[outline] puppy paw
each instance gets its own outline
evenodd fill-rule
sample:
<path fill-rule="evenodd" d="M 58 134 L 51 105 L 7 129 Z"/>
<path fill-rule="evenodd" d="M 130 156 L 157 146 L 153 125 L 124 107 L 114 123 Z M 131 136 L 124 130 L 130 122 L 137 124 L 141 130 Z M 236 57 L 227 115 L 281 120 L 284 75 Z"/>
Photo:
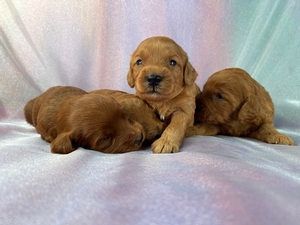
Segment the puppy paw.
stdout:
<path fill-rule="evenodd" d="M 153 154 L 154 153 L 175 153 L 179 152 L 179 146 L 169 140 L 163 139 L 164 138 L 160 138 L 154 142 L 151 146 Z"/>
<path fill-rule="evenodd" d="M 293 146 L 294 144 L 293 140 L 289 137 L 283 134 L 279 134 L 281 133 L 270 136 L 267 140 L 268 143 L 274 144 L 289 145 Z"/>
<path fill-rule="evenodd" d="M 72 146 L 72 143 L 70 138 L 68 134 L 63 134 L 65 133 L 58 135 L 51 143 L 51 152 L 53 153 L 66 154 L 71 152 L 75 150 L 76 148 Z"/>

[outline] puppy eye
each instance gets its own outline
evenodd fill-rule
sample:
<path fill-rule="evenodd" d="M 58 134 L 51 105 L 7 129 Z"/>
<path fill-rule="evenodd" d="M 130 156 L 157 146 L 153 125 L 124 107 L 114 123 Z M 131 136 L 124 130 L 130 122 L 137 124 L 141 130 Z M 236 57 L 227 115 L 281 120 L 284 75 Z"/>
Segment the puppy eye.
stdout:
<path fill-rule="evenodd" d="M 138 65 L 138 66 L 142 64 L 142 60 L 140 59 L 136 61 L 136 65 Z"/>
<path fill-rule="evenodd" d="M 103 137 L 102 140 L 108 140 L 109 138 L 109 136 L 107 135 Z"/>
<path fill-rule="evenodd" d="M 223 100 L 225 99 L 222 95 L 218 93 L 216 96 L 218 99 Z"/>
<path fill-rule="evenodd" d="M 169 66 L 173 66 L 177 65 L 177 62 L 174 60 L 170 60 L 169 64 L 171 65 Z"/>

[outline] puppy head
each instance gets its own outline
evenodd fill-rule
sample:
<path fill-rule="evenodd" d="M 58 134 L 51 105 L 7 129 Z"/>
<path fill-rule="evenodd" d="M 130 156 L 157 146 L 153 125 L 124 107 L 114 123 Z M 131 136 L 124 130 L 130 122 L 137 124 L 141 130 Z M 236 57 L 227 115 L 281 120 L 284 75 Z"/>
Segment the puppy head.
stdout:
<path fill-rule="evenodd" d="M 58 137 L 62 141 L 54 140 L 51 146 L 52 148 L 52 152 L 56 152 L 64 146 L 66 146 L 64 152 L 58 152 L 61 153 L 67 153 L 72 151 L 78 147 L 82 147 L 99 151 L 106 153 L 122 153 L 137 150 L 141 147 L 145 137 L 145 133 L 141 124 L 129 118 L 122 110 L 120 106 L 113 98 L 94 94 L 87 94 L 82 96 L 72 105 L 71 114 L 69 117 L 70 128 L 64 134 L 60 134 Z"/>
<path fill-rule="evenodd" d="M 229 123 L 230 121 L 237 120 L 242 123 L 255 123 L 257 124 L 261 122 L 261 118 L 266 116 L 273 119 L 273 104 L 269 95 L 262 86 L 255 81 L 246 71 L 238 68 L 231 68 L 229 69 L 225 69 L 215 73 L 209 77 L 203 88 L 202 92 L 196 99 L 197 109 L 196 107 L 195 119 L 200 122 L 206 122 L 214 124 L 220 124 Z"/>
<path fill-rule="evenodd" d="M 132 94 L 132 98 L 126 99 L 123 100 L 121 104 L 122 108 L 127 115 L 134 120 L 140 123 L 143 127 L 146 135 L 144 145 L 148 145 L 152 144 L 155 140 L 159 138 L 163 132 L 166 126 L 166 124 L 160 120 L 158 118 L 156 114 L 152 108 L 144 101 L 138 97 Z"/>
<path fill-rule="evenodd" d="M 138 96 L 147 101 L 161 101 L 171 99 L 178 95 L 185 87 L 193 84 L 197 76 L 197 73 L 188 60 L 188 57 L 184 50 L 170 38 L 159 36 L 144 39 L 132 54 L 130 62 L 130 68 L 127 76 L 127 80 L 130 87 L 135 87 Z"/>

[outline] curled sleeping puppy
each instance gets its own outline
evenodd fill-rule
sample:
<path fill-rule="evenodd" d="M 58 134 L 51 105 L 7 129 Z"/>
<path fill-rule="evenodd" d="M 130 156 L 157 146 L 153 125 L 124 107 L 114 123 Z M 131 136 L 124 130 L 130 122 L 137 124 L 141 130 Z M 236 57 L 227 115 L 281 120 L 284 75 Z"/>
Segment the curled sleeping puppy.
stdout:
<path fill-rule="evenodd" d="M 137 150 L 141 147 L 145 137 L 145 133 L 141 124 L 131 119 L 124 113 L 119 104 L 111 97 L 92 94 L 88 94 L 84 91 L 78 88 L 69 86 L 57 86 L 49 89 L 37 97 L 29 101 L 24 108 L 25 117 L 27 122 L 33 125 L 44 140 L 51 143 L 51 152 L 64 154 L 69 153 L 80 147 L 82 147 L 106 153 L 122 153 Z"/>
<path fill-rule="evenodd" d="M 147 145 L 151 144 L 160 137 L 165 127 L 165 123 L 160 120 L 157 116 L 152 108 L 144 101 L 135 95 L 120 91 L 114 90 L 103 89 L 101 90 L 96 90 L 89 93 L 92 94 L 97 94 L 102 95 L 109 96 L 113 98 L 118 102 L 125 113 L 132 119 L 138 122 L 143 126 L 145 133 L 145 140 L 143 144 Z"/>
<path fill-rule="evenodd" d="M 178 152 L 188 127 L 193 125 L 194 121 L 195 103 L 195 97 L 201 92 L 195 81 L 197 73 L 189 61 L 186 52 L 170 38 L 159 36 L 148 38 L 141 42 L 135 51 L 131 54 L 130 67 L 127 76 L 127 80 L 130 87 L 135 88 L 136 92 L 135 94 L 149 104 L 159 117 L 167 123 L 167 125 L 160 138 L 152 143 L 151 148 L 154 153 L 173 153 Z"/>
<path fill-rule="evenodd" d="M 294 145 L 293 140 L 289 137 L 278 132 L 275 128 L 273 123 L 274 115 L 274 106 L 271 98 L 268 92 L 244 70 L 237 68 L 229 68 L 217 72 L 210 76 L 204 86 L 201 94 L 196 99 L 195 126 L 189 127 L 186 136 L 197 135 L 216 135 L 218 134 L 234 136 L 243 136 L 253 138 L 265 142 L 275 144 Z"/>

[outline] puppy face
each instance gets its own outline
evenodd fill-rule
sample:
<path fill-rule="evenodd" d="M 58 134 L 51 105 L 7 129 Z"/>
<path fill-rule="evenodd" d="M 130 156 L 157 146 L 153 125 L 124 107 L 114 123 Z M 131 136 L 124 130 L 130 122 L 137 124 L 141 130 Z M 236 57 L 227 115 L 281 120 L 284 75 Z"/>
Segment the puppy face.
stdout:
<path fill-rule="evenodd" d="M 65 117 L 69 117 L 69 127 L 62 132 L 58 136 L 51 144 L 52 152 L 67 153 L 81 146 L 82 147 L 99 151 L 106 153 L 120 153 L 137 150 L 140 148 L 145 137 L 145 133 L 141 124 L 129 118 L 122 110 L 119 104 L 115 100 L 110 97 L 92 94 L 88 94 L 81 97 L 70 106 L 70 115 L 65 114 Z M 59 112 L 64 114 L 66 112 Z"/>
<path fill-rule="evenodd" d="M 102 89 L 103 90 L 98 90 L 90 92 L 92 94 L 97 94 L 102 95 L 109 96 L 115 99 L 120 105 L 122 109 L 126 114 L 130 118 L 138 122 L 143 126 L 145 133 L 145 140 L 143 144 L 149 145 L 156 140 L 162 133 L 165 127 L 165 123 L 164 123 L 158 119 L 154 111 L 147 103 L 137 96 L 133 94 L 126 93 L 121 91 L 114 90 Z"/>
<path fill-rule="evenodd" d="M 272 120 L 274 110 L 272 101 L 269 95 L 262 86 L 255 81 L 246 71 L 236 68 L 232 68 L 219 71 L 210 76 L 204 86 L 201 94 L 197 97 L 196 102 L 197 107 L 195 117 L 200 122 L 207 122 L 213 124 L 228 124 L 233 121 L 237 120 L 242 123 L 260 123 L 269 118 Z"/>
<path fill-rule="evenodd" d="M 166 37 L 152 37 L 143 41 L 132 54 L 130 62 L 130 68 L 127 77 L 128 84 L 136 89 L 136 94 L 144 100 L 156 102 L 174 98 L 176 96 L 183 90 L 186 85 L 191 85 L 195 81 L 197 74 L 195 70 L 189 62 L 187 55 L 180 46 L 176 44 L 173 40 Z"/>

